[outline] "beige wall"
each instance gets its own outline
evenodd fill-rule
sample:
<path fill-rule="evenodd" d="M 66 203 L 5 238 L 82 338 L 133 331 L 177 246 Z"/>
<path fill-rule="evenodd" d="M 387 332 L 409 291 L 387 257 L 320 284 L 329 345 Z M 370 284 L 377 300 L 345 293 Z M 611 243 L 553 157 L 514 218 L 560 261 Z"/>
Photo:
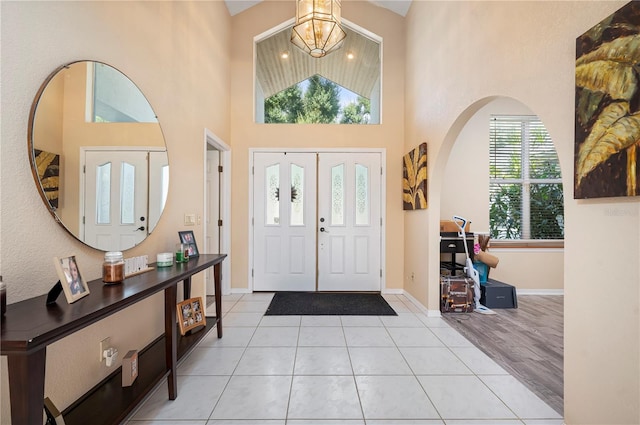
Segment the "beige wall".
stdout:
<path fill-rule="evenodd" d="M 354 1 L 343 3 L 342 17 L 384 38 L 383 46 L 382 124 L 362 126 L 356 125 L 289 125 L 255 124 L 253 114 L 253 37 L 292 18 L 295 11 L 295 5 L 289 1 L 282 1 L 262 3 L 232 18 L 232 122 L 232 209 L 233 213 L 232 234 L 232 288 L 238 292 L 249 288 L 248 274 L 249 266 L 249 193 L 249 148 L 385 148 L 387 157 L 386 249 L 385 279 L 387 289 L 402 290 L 402 250 L 403 216 L 401 200 L 401 158 L 403 154 L 404 60 L 404 40 L 403 19 L 398 15 L 365 2 Z"/>
<path fill-rule="evenodd" d="M 510 97 L 524 103 L 543 120 L 556 146 L 563 172 L 566 229 L 564 269 L 565 315 L 565 414 L 567 424 L 640 424 L 638 401 L 640 397 L 639 312 L 639 272 L 637 264 L 640 257 L 640 202 L 639 198 L 575 201 L 572 195 L 575 38 L 626 3 L 621 1 L 585 2 L 413 2 L 407 20 L 407 40 L 412 40 L 407 49 L 406 149 L 420 142 L 429 142 L 429 210 L 419 215 L 407 215 L 405 238 L 405 273 L 420 266 L 429 278 L 404 287 L 433 310 L 438 306 L 438 255 L 437 237 L 446 168 L 454 144 L 467 121 L 486 104 L 498 96 Z M 428 265 L 420 264 L 427 257 Z"/>
<path fill-rule="evenodd" d="M 103 253 L 86 247 L 71 237 L 52 220 L 36 191 L 30 169 L 26 145 L 28 115 L 34 97 L 41 84 L 50 73 L 62 64 L 85 59 L 99 60 L 118 68 L 138 86 L 148 99 L 158 116 L 167 143 L 171 173 L 171 183 L 166 210 L 153 234 L 140 246 L 125 252 L 125 257 L 147 254 L 153 259 L 158 252 L 171 251 L 178 240 L 177 231 L 183 229 L 183 213 L 193 212 L 201 215 L 203 210 L 204 128 L 208 128 L 228 143 L 230 136 L 230 78 L 229 69 L 230 17 L 223 2 L 110 2 L 41 2 L 3 1 L 1 5 L 1 47 L 2 57 L 1 80 L 2 121 L 1 136 L 1 230 L 0 265 L 10 303 L 46 293 L 57 280 L 51 257 L 75 253 L 84 276 L 88 279 L 100 278 Z M 140 349 L 163 332 L 163 297 L 159 295 L 93 325 L 50 346 L 47 352 L 45 393 L 60 409 L 67 406 L 113 370 L 98 363 L 98 342 L 109 335 L 121 353 L 131 349 Z M 9 407 L 5 356 L 2 360 L 2 410 L 0 423 L 8 425 Z M 194 295 L 203 295 L 203 285 L 194 280 Z M 204 241 L 201 226 L 192 227 L 198 241 Z"/>

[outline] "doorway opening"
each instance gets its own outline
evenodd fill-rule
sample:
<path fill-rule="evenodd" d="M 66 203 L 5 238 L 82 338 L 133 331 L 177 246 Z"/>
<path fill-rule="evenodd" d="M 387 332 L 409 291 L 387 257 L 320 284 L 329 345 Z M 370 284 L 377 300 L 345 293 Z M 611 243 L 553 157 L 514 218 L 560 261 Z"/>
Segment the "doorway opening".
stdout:
<path fill-rule="evenodd" d="M 204 245 L 206 253 L 223 253 L 227 255 L 221 269 L 221 284 L 223 295 L 231 294 L 230 278 L 231 274 L 231 205 L 230 201 L 231 187 L 231 148 L 211 131 L 205 128 L 204 141 L 204 168 L 205 172 L 204 179 L 204 215 L 203 226 L 205 241 Z M 214 295 L 214 281 L 212 269 L 208 269 L 205 274 L 205 295 Z"/>

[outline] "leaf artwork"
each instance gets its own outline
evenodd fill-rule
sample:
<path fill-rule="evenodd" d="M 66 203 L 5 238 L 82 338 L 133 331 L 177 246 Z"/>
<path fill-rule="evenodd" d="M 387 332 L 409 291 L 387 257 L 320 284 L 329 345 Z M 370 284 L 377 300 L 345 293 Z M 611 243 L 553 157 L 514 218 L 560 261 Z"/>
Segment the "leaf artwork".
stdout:
<path fill-rule="evenodd" d="M 633 196 L 637 194 L 637 164 L 636 147 L 640 147 L 640 119 L 638 81 L 640 66 L 640 14 L 633 1 L 632 1 L 577 39 L 577 54 L 575 74 L 576 88 L 576 137 L 575 182 L 576 197 L 623 196 Z M 591 178 L 586 178 L 597 169 L 601 170 Z"/>
<path fill-rule="evenodd" d="M 403 209 L 407 210 L 424 209 L 427 207 L 426 182 L 427 178 L 427 144 L 423 143 L 403 157 Z"/>
<path fill-rule="evenodd" d="M 576 171 L 579 185 L 584 177 L 598 165 L 604 162 L 614 154 L 624 149 L 631 147 L 640 140 L 640 112 L 630 116 L 625 116 L 616 120 L 610 124 L 600 124 L 601 121 L 606 122 L 612 118 L 609 116 L 599 118 L 589 136 L 581 146 L 580 148 L 577 167 Z M 595 127 L 602 127 L 597 130 Z"/>
<path fill-rule="evenodd" d="M 60 155 L 35 149 L 35 162 L 42 189 L 50 205 L 54 209 L 58 207 L 60 172 Z"/>

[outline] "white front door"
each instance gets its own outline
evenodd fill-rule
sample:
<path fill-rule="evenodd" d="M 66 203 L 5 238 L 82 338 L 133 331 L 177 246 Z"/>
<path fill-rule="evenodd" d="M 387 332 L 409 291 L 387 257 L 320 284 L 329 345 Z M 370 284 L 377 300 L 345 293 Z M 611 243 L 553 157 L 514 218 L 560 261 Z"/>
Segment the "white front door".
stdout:
<path fill-rule="evenodd" d="M 318 291 L 381 291 L 381 155 L 377 153 L 359 153 L 355 154 L 333 153 L 323 153 L 319 157 L 318 188 Z"/>
<path fill-rule="evenodd" d="M 269 153 L 257 152 L 253 154 L 254 164 L 253 187 L 253 289 L 257 291 L 381 291 L 381 182 L 381 153 Z M 284 191 L 279 188 L 291 188 Z"/>
<path fill-rule="evenodd" d="M 253 219 L 254 233 L 253 246 L 254 250 L 253 289 L 257 291 L 315 291 L 316 205 L 316 155 L 305 153 L 256 153 L 254 157 L 254 182 L 253 193 L 254 215 Z"/>
<path fill-rule="evenodd" d="M 83 222 L 80 227 L 84 229 L 83 241 L 91 246 L 97 246 L 106 251 L 120 251 L 134 247 L 146 238 L 148 230 L 148 213 L 147 209 L 148 187 L 148 153 L 144 151 L 92 151 L 85 151 L 85 173 Z"/>

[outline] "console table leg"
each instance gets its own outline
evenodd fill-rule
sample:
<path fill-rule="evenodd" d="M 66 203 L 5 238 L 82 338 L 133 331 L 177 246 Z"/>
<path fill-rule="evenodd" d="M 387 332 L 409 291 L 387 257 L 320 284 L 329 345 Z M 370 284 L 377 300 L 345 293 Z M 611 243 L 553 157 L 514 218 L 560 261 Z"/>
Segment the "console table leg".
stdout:
<path fill-rule="evenodd" d="M 12 424 L 41 425 L 43 418 L 46 348 L 43 348 L 33 353 L 26 355 L 8 355 L 8 373 Z"/>
<path fill-rule="evenodd" d="M 177 359 L 177 342 L 176 319 L 177 289 L 175 284 L 165 289 L 165 343 L 166 367 L 169 372 L 168 379 L 169 400 L 175 400 L 177 396 L 177 381 L 176 377 Z"/>
<path fill-rule="evenodd" d="M 186 300 L 190 298 L 191 298 L 191 277 L 187 277 L 183 282 L 183 299 Z"/>
<path fill-rule="evenodd" d="M 216 324 L 218 338 L 222 338 L 222 305 L 221 298 L 222 294 L 221 287 L 221 263 L 214 264 L 214 280 L 215 300 L 216 312 L 217 326 Z"/>

